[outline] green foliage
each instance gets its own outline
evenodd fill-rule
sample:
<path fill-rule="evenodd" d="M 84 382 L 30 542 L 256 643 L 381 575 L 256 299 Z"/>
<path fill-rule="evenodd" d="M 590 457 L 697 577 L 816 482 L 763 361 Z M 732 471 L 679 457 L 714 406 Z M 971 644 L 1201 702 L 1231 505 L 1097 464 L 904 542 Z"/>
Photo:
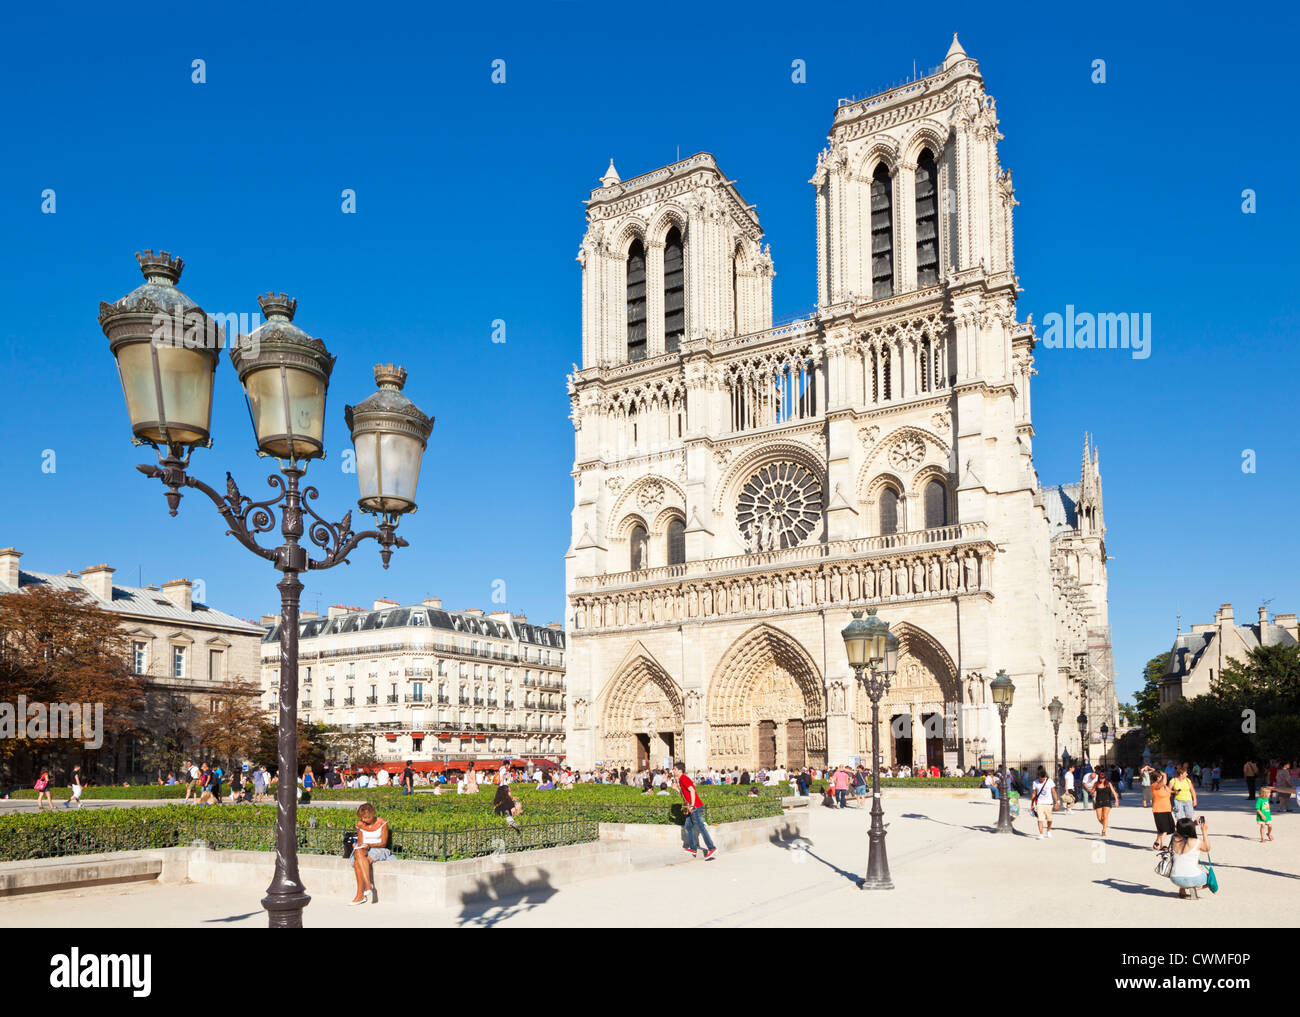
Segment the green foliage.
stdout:
<path fill-rule="evenodd" d="M 1300 646 L 1273 646 L 1252 648 L 1244 662 L 1229 660 L 1212 686 L 1211 695 L 1223 702 L 1239 709 L 1254 709 L 1259 716 L 1300 714 Z"/>
<path fill-rule="evenodd" d="M 1159 747 L 1159 756 L 1180 761 L 1222 761 L 1228 772 L 1235 772 L 1255 752 L 1251 740 L 1242 730 L 1242 720 L 1239 709 L 1213 696 L 1200 696 L 1193 699 L 1178 700 L 1161 710 L 1153 722 L 1151 732 Z"/>

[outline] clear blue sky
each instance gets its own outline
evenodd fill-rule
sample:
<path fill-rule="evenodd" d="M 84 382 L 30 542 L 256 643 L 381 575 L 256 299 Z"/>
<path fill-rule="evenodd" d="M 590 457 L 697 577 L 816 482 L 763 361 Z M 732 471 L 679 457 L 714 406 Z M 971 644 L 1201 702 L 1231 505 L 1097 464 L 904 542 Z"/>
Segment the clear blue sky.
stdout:
<path fill-rule="evenodd" d="M 273 571 L 233 543 L 208 502 L 192 492 L 172 520 L 156 483 L 138 476 L 119 384 L 95 313 L 140 283 L 133 252 L 167 247 L 187 261 L 181 288 L 210 311 L 256 312 L 255 294 L 281 288 L 299 299 L 298 322 L 338 355 L 328 406 L 328 460 L 309 473 L 333 519 L 354 503 L 355 480 L 338 469 L 347 438 L 342 407 L 372 391 L 371 365 L 393 359 L 409 368 L 408 394 L 437 419 L 421 484 L 420 511 L 400 529 L 412 543 L 384 573 L 370 545 L 347 567 L 306 576 L 305 607 L 440 595 L 449 608 L 492 607 L 493 580 L 505 580 L 508 608 L 539 622 L 561 619 L 571 500 L 572 433 L 563 377 L 580 354 L 578 245 L 584 229 L 583 200 L 613 157 L 625 177 L 708 150 L 759 212 L 776 261 L 776 314 L 815 303 L 812 172 L 839 97 L 874 92 L 941 61 L 956 29 L 999 103 L 1002 163 L 1015 173 L 1020 315 L 1079 310 L 1152 313 L 1154 354 L 1140 362 L 1119 351 L 1039 351 L 1034 396 L 1037 465 L 1044 484 L 1077 480 L 1083 430 L 1093 431 L 1102 451 L 1114 639 L 1121 697 L 1131 695 L 1145 660 L 1170 646 L 1176 617 L 1205 622 L 1222 600 L 1250 618 L 1264 596 L 1275 610 L 1300 610 L 1296 572 L 1297 213 L 1294 13 L 1234 26 L 1183 5 L 1174 17 L 1125 7 L 967 14 L 970 5 L 926 4 L 924 16 L 873 18 L 870 6 L 751 4 L 659 9 L 562 1 L 512 5 L 314 5 L 290 16 L 266 5 L 132 7 L 138 18 L 101 8 L 13 9 L 2 46 L 6 157 L 0 164 L 0 268 L 6 311 L 0 330 L 1 545 L 16 544 L 28 569 L 63 572 L 107 560 L 126 584 L 202 577 L 212 605 L 249 617 L 278 608 Z M 271 465 L 252 456 L 249 421 L 233 369 L 223 359 L 216 392 L 215 448 L 195 454 L 196 473 L 215 483 L 230 469 L 251 494 Z M 356 189 L 358 214 L 340 213 L 342 189 Z M 506 85 L 490 83 L 491 61 L 506 60 Z M 1242 214 L 1242 189 L 1257 191 L 1258 213 Z M 193 59 L 206 60 L 207 84 L 190 83 Z M 791 83 L 792 60 L 806 60 L 807 84 Z M 507 343 L 490 342 L 492 320 L 507 322 Z M 56 191 L 56 214 L 40 214 L 44 189 Z M 1106 84 L 1091 83 L 1093 59 L 1106 60 Z M 1256 451 L 1257 472 L 1242 473 L 1242 450 Z M 56 473 L 41 472 L 45 449 L 56 452 Z"/>

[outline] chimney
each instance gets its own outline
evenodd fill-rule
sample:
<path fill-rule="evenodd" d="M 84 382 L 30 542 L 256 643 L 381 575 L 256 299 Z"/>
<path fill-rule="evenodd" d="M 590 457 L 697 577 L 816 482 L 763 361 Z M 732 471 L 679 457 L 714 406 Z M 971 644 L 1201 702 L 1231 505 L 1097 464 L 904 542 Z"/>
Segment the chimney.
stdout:
<path fill-rule="evenodd" d="M 11 547 L 0 550 L 0 581 L 16 590 L 19 586 L 19 560 L 22 554 Z"/>
<path fill-rule="evenodd" d="M 1263 627 L 1268 624 L 1267 609 L 1266 605 L 1261 605 L 1258 610 L 1258 620 L 1261 630 L 1261 637 L 1262 633 Z"/>
<path fill-rule="evenodd" d="M 481 608 L 468 608 L 461 613 L 472 615 L 476 617 L 483 617 L 484 613 Z"/>
<path fill-rule="evenodd" d="M 1297 622 L 1297 615 L 1293 613 L 1276 614 L 1274 618 L 1274 624 L 1282 628 L 1286 631 L 1294 638 L 1300 641 L 1300 626 Z"/>
<path fill-rule="evenodd" d="M 317 611 L 311 610 L 302 610 L 299 615 L 300 620 L 315 619 L 320 617 Z"/>
<path fill-rule="evenodd" d="M 1219 624 L 1226 624 L 1230 626 L 1234 624 L 1234 611 L 1232 603 L 1223 603 L 1216 614 L 1215 621 Z"/>
<path fill-rule="evenodd" d="M 509 611 L 496 611 L 488 614 L 488 618 L 504 623 L 508 623 L 512 617 Z"/>
<path fill-rule="evenodd" d="M 377 611 L 387 609 L 393 607 L 398 606 L 398 601 L 385 598 L 377 598 L 373 603 L 373 610 Z"/>
<path fill-rule="evenodd" d="M 192 597 L 193 585 L 187 577 L 163 584 L 162 591 L 166 597 L 182 610 L 192 611 Z"/>
<path fill-rule="evenodd" d="M 512 616 L 514 621 L 521 623 L 527 623 L 527 619 L 526 614 L 522 613 Z"/>
<path fill-rule="evenodd" d="M 422 605 L 427 608 L 438 610 L 442 610 L 442 602 L 440 598 L 434 597 L 427 597 L 422 601 Z"/>
<path fill-rule="evenodd" d="M 94 596 L 111 604 L 112 600 L 113 575 L 115 570 L 106 564 L 100 564 L 84 569 L 81 573 L 81 580 Z"/>
<path fill-rule="evenodd" d="M 331 618 L 337 617 L 349 613 L 349 609 L 347 606 L 340 604 L 334 604 L 328 610 L 328 617 Z"/>
<path fill-rule="evenodd" d="M 563 631 L 563 624 L 560 622 L 552 622 L 547 624 L 547 628 L 558 631 Z"/>
<path fill-rule="evenodd" d="M 260 617 L 260 624 L 264 626 L 273 626 L 279 624 L 280 620 L 280 614 L 265 614 Z"/>

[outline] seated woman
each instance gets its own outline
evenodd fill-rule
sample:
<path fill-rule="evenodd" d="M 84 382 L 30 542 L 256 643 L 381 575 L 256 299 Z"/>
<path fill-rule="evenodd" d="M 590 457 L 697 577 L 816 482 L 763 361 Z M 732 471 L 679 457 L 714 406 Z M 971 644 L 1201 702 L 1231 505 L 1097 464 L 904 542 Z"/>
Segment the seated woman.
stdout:
<path fill-rule="evenodd" d="M 1196 888 L 1206 885 L 1208 880 L 1207 872 L 1199 865 L 1199 853 L 1210 850 L 1204 817 L 1196 821 L 1184 817 L 1177 821 L 1171 847 L 1173 855 L 1170 879 L 1179 889 L 1179 898 L 1188 899 L 1188 889 L 1192 889 L 1194 897 Z"/>
<path fill-rule="evenodd" d="M 493 810 L 497 815 L 505 818 L 508 825 L 517 832 L 521 832 L 516 817 L 522 812 L 522 804 L 514 798 L 509 789 L 509 785 L 504 783 L 497 786 L 496 793 L 492 804 Z"/>
<path fill-rule="evenodd" d="M 387 820 L 377 817 L 375 807 L 367 802 L 357 808 L 358 819 L 355 844 L 352 857 L 357 884 L 357 895 L 349 904 L 356 905 L 377 900 L 374 889 L 372 866 L 374 862 L 389 860 L 393 856 L 389 846 L 390 838 Z"/>

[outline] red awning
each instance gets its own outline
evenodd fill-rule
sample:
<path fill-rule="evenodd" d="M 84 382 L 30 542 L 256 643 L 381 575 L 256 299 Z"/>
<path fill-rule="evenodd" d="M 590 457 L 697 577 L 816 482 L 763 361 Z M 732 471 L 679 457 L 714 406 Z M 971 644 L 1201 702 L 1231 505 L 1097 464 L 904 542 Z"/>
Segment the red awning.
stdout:
<path fill-rule="evenodd" d="M 394 733 L 385 733 L 385 738 L 390 741 L 395 741 L 398 736 Z"/>
<path fill-rule="evenodd" d="M 426 736 L 424 732 L 411 732 L 410 737 L 414 739 L 422 739 Z"/>

